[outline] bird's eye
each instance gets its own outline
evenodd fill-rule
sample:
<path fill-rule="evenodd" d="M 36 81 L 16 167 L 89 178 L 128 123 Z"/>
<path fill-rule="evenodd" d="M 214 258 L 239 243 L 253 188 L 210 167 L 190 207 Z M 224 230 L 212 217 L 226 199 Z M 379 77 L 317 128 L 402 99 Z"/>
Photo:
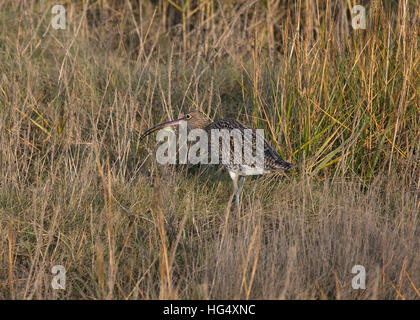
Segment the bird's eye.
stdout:
<path fill-rule="evenodd" d="M 192 115 L 188 114 L 184 117 L 188 120 L 191 119 L 191 116 Z"/>

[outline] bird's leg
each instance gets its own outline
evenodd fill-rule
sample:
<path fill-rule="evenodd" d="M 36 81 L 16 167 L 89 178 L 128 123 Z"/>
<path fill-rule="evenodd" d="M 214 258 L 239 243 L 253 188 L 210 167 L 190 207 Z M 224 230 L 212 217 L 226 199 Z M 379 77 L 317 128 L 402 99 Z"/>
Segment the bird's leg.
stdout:
<path fill-rule="evenodd" d="M 233 171 L 229 171 L 229 174 L 232 180 L 233 185 L 234 189 L 235 199 L 235 205 L 238 206 L 239 206 L 239 201 L 238 192 L 239 188 L 238 187 L 238 180 L 239 176 L 234 172 Z"/>
<path fill-rule="evenodd" d="M 245 179 L 245 176 L 239 176 L 238 187 L 236 197 L 237 206 L 239 206 L 239 204 L 240 194 L 241 194 Z"/>

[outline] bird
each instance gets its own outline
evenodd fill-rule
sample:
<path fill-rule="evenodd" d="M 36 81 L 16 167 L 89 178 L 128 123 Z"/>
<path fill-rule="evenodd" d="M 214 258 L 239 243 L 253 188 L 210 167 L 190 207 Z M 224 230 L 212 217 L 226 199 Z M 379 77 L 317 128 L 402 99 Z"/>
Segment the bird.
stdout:
<path fill-rule="evenodd" d="M 157 125 L 147 130 L 140 136 L 140 140 L 144 139 L 148 135 L 160 129 L 180 125 L 182 121 L 186 121 L 188 129 L 203 129 L 207 134 L 211 134 L 212 130 L 222 130 L 229 133 L 235 131 L 242 136 L 243 145 L 251 146 L 253 155 L 255 154 L 258 137 L 262 140 L 263 165 L 258 166 L 258 162 L 249 164 L 243 162 L 238 163 L 234 161 L 234 138 L 230 136 L 230 144 L 227 151 L 220 145 L 210 144 L 210 152 L 214 152 L 216 148 L 220 150 L 219 155 L 221 161 L 224 155 L 228 160 L 222 163 L 226 168 L 232 180 L 234 190 L 235 204 L 238 208 L 240 204 L 240 197 L 246 176 L 273 173 L 290 170 L 292 168 L 292 164 L 284 160 L 265 139 L 258 134 L 255 129 L 248 127 L 233 119 L 221 119 L 211 122 L 205 114 L 197 110 L 193 110 L 185 113 L 183 116 L 175 120 L 165 122 Z M 244 134 L 248 130 L 252 136 Z"/>

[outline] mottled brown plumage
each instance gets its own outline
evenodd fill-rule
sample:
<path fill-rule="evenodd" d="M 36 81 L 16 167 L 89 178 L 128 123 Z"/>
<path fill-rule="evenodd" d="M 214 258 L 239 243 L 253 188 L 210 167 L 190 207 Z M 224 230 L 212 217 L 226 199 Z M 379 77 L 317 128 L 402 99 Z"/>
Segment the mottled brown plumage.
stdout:
<path fill-rule="evenodd" d="M 250 164 L 242 163 L 235 163 L 233 160 L 234 138 L 231 136 L 229 154 L 223 155 L 221 144 L 214 145 L 210 145 L 210 152 L 214 151 L 214 147 L 219 148 L 219 155 L 221 160 L 223 156 L 230 160 L 223 164 L 227 169 L 232 179 L 235 190 L 235 203 L 239 206 L 239 197 L 242 189 L 245 176 L 250 175 L 255 175 L 286 170 L 291 169 L 291 164 L 283 160 L 281 156 L 273 149 L 265 139 L 263 140 L 264 148 L 263 168 L 259 168 L 255 163 Z M 157 130 L 170 126 L 179 125 L 183 120 L 186 121 L 189 129 L 203 129 L 208 133 L 209 137 L 213 129 L 224 130 L 230 133 L 234 130 L 242 136 L 244 149 L 247 146 L 251 146 L 253 155 L 255 155 L 256 149 L 256 130 L 245 126 L 237 121 L 232 119 L 222 119 L 212 122 L 202 113 L 198 111 L 191 111 L 186 113 L 183 117 L 173 121 L 169 121 L 156 126 L 146 131 L 141 137 L 142 139 L 149 134 Z M 251 136 L 244 134 L 246 129 L 251 130 Z M 252 140 L 248 141 L 250 137 Z"/>

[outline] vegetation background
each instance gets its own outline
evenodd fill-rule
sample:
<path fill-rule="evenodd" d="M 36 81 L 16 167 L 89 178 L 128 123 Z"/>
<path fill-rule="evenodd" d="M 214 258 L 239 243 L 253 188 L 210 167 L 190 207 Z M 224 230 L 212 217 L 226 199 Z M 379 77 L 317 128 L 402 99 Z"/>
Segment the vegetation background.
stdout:
<path fill-rule="evenodd" d="M 0 299 L 399 299 L 420 299 L 420 213 L 419 1 L 270 0 L 260 1 L 162 0 L 0 1 Z M 252 127 L 264 128 L 269 141 L 285 159 L 295 164 L 295 170 L 287 175 L 248 178 L 245 183 L 240 210 L 231 208 L 231 180 L 223 169 L 211 166 L 160 166 L 154 159 L 156 144 L 152 137 L 140 143 L 139 134 L 151 126 L 175 117 L 190 109 L 199 109 L 211 117 L 232 117 Z M 366 30 L 353 30 L 351 8 L 358 3 L 366 7 L 367 23 Z M 51 9 L 56 3 L 66 7 L 66 30 L 53 30 Z M 364 265 L 367 276 L 365 290 L 352 290 L 352 266 Z M 66 290 L 54 290 L 51 286 L 53 265 L 66 267 Z"/>

